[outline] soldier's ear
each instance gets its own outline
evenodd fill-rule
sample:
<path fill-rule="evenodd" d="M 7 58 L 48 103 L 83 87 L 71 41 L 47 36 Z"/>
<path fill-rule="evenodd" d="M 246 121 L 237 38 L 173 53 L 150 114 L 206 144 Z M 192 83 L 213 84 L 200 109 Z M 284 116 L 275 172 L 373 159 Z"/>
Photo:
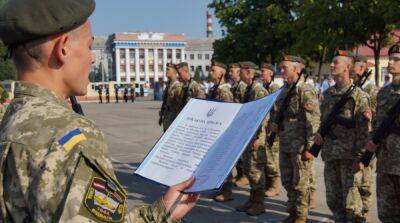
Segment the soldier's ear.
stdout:
<path fill-rule="evenodd" d="M 69 52 L 68 45 L 69 39 L 68 35 L 63 34 L 58 38 L 56 40 L 54 47 L 53 54 L 54 56 L 57 61 L 58 65 L 62 65 L 65 64 L 66 58 Z"/>

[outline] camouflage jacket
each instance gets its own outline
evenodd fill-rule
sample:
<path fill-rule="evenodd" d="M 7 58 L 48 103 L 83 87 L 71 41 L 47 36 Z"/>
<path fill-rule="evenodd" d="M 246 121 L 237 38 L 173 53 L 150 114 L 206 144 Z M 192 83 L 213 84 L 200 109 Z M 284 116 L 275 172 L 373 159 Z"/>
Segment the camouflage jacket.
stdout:
<path fill-rule="evenodd" d="M 320 112 L 316 89 L 311 84 L 303 82 L 299 82 L 293 96 L 285 113 L 283 122 L 279 128 L 279 144 L 281 152 L 296 153 L 300 153 L 305 149 L 309 149 L 313 141 L 313 138 L 319 127 Z M 279 96 L 271 112 L 271 117 L 269 120 L 269 125 L 272 124 L 282 104 L 284 99 L 289 91 L 291 85 L 285 83 Z"/>
<path fill-rule="evenodd" d="M 233 102 L 234 99 L 232 93 L 230 89 L 231 89 L 229 84 L 225 83 L 220 85 L 219 85 L 217 89 L 213 89 L 213 91 L 217 91 L 215 93 L 215 98 L 210 99 L 213 100 L 225 102 Z M 210 92 L 210 95 L 214 93 Z"/>
<path fill-rule="evenodd" d="M 326 161 L 338 159 L 358 159 L 362 154 L 362 150 L 363 146 L 366 142 L 370 128 L 370 122 L 365 118 L 363 113 L 368 110 L 370 110 L 369 103 L 369 96 L 363 91 L 357 87 L 353 92 L 350 99 L 338 115 L 339 119 L 336 124 L 331 130 L 330 134 L 325 137 L 325 141 L 322 148 L 322 158 Z M 339 101 L 343 94 L 347 91 L 350 86 L 350 84 L 340 89 L 335 85 L 327 89 L 324 93 L 324 99 L 321 104 L 321 121 L 326 119 L 335 103 Z M 345 125 L 354 125 L 351 127 Z"/>
<path fill-rule="evenodd" d="M 0 103 L 0 124 L 1 122 L 1 121 L 4 115 L 6 110 L 6 106 L 4 104 Z"/>
<path fill-rule="evenodd" d="M 400 136 L 394 133 L 390 133 L 385 139 L 378 150 L 377 157 L 378 157 L 377 168 L 377 172 L 396 175 L 400 176 Z M 378 126 L 386 117 L 387 113 L 390 109 L 400 98 L 400 86 L 396 86 L 391 83 L 380 90 L 377 97 L 377 115 L 376 117 Z M 395 123 L 399 129 L 400 123 L 400 115 L 398 113 Z"/>
<path fill-rule="evenodd" d="M 269 84 L 268 87 L 265 85 L 268 85 L 264 83 L 263 85 L 265 89 L 269 92 L 269 94 L 273 93 L 279 89 L 280 88 L 278 84 L 274 83 Z"/>
<path fill-rule="evenodd" d="M 239 82 L 232 85 L 231 90 L 232 94 L 234 98 L 234 102 L 236 103 L 240 103 L 242 101 L 246 90 L 247 84 L 240 80 Z"/>
<path fill-rule="evenodd" d="M 368 94 L 370 99 L 370 106 L 373 116 L 372 121 L 372 125 L 375 126 L 376 124 L 376 115 L 377 99 L 377 95 L 379 90 L 377 86 L 372 82 L 365 84 L 362 88 L 362 90 Z"/>
<path fill-rule="evenodd" d="M 200 84 L 198 84 L 195 80 L 191 79 L 190 81 L 184 84 L 183 85 L 182 89 L 181 104 L 181 108 L 183 108 L 191 98 L 203 99 L 207 98 L 206 97 L 205 93 Z"/>
<path fill-rule="evenodd" d="M 60 99 L 51 91 L 34 84 L 17 81 L 15 89 L 15 96 L 1 125 L 0 131 L 0 217 L 6 222 L 138 222 L 161 222 L 167 213 L 162 199 L 149 206 L 137 207 L 127 211 L 127 193 L 119 183 L 115 176 L 105 140 L 102 132 L 92 121 L 73 112 L 64 100 Z"/>
<path fill-rule="evenodd" d="M 162 115 L 160 110 L 160 113 L 163 117 L 163 125 L 166 130 L 171 123 L 172 123 L 179 113 L 180 112 L 181 104 L 180 106 L 181 101 L 182 89 L 182 83 L 177 80 L 176 80 L 169 84 L 168 92 L 166 92 L 167 95 L 166 100 L 163 105 L 165 110 L 164 110 Z"/>

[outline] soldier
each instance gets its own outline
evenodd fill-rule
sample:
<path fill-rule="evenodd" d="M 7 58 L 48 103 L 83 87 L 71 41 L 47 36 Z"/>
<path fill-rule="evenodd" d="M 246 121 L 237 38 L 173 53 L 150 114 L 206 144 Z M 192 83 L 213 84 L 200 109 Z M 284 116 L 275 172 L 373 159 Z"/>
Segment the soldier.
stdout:
<path fill-rule="evenodd" d="M 362 151 L 362 147 L 368 135 L 372 116 L 371 110 L 369 106 L 369 96 L 359 88 L 357 86 L 351 94 L 351 99 L 344 106 L 341 111 L 337 116 L 335 125 L 328 136 L 324 140 L 318 132 L 315 136 L 314 143 L 317 145 L 322 145 L 322 158 L 325 163 L 324 174 L 326 190 L 326 197 L 328 206 L 332 212 L 335 222 L 366 222 L 362 212 L 363 206 L 359 189 L 358 188 L 361 178 L 361 173 L 353 171 L 352 164 L 361 157 Z M 324 93 L 324 99 L 321 104 L 321 120 L 326 119 L 333 107 L 353 84 L 350 78 L 350 72 L 352 68 L 354 58 L 349 51 L 339 51 L 337 55 L 333 59 L 331 65 L 331 72 L 336 83 L 335 85 L 327 89 Z"/>
<path fill-rule="evenodd" d="M 400 148 L 399 139 L 400 141 L 400 120 L 397 112 L 397 118 L 390 128 L 391 132 L 383 139 L 379 145 L 375 144 L 372 140 L 368 141 L 364 148 L 371 153 L 377 152 L 377 170 L 376 185 L 378 213 L 379 219 L 384 223 L 400 222 L 400 210 L 399 201 L 400 193 L 399 189 L 400 181 L 400 170 L 399 166 L 400 160 L 399 154 Z M 389 48 L 389 54 L 388 72 L 393 76 L 392 82 L 379 90 L 377 97 L 377 110 L 376 115 L 377 127 L 385 119 L 391 107 L 393 107 L 400 98 L 400 43 L 397 43 Z M 362 164 L 359 164 L 358 169 L 363 168 Z"/>
<path fill-rule="evenodd" d="M 135 88 L 135 84 L 132 84 L 130 88 L 130 98 L 132 103 L 134 103 L 136 96 Z"/>
<path fill-rule="evenodd" d="M 128 87 L 125 87 L 124 89 L 124 93 L 123 97 L 126 104 L 128 101 L 128 95 L 129 91 L 128 93 Z"/>
<path fill-rule="evenodd" d="M 265 197 L 272 197 L 276 196 L 280 194 L 280 190 L 279 183 L 280 179 L 279 160 L 279 146 L 276 140 L 272 147 L 266 146 L 266 163 L 265 170 L 266 182 L 266 186 Z M 264 87 L 268 92 L 268 94 L 272 93 L 279 89 L 279 86 L 275 83 L 272 84 L 273 80 L 274 80 L 275 68 L 273 65 L 266 63 L 261 63 L 261 79 Z"/>
<path fill-rule="evenodd" d="M 214 85 L 209 94 L 208 99 L 213 100 L 225 102 L 233 102 L 233 96 L 230 89 L 230 85 L 226 81 L 225 77 L 227 68 L 225 64 L 214 60 L 212 64 L 210 75 L 211 80 L 214 84 Z M 233 177 L 231 173 L 227 180 L 222 187 L 221 191 L 219 193 L 211 195 L 211 198 L 219 202 L 223 202 L 228 201 L 233 199 L 232 196 Z"/>
<path fill-rule="evenodd" d="M 116 101 L 114 102 L 119 103 L 119 87 L 116 83 L 114 86 L 115 98 Z"/>
<path fill-rule="evenodd" d="M 298 83 L 296 87 L 285 114 L 283 122 L 279 125 L 273 121 L 289 90 L 295 83 L 301 70 L 305 67 L 305 63 L 302 58 L 295 56 L 284 56 L 280 65 L 280 70 L 285 79 L 285 83 L 272 111 L 269 126 L 271 131 L 279 133 L 279 160 L 282 183 L 287 192 L 288 199 L 287 210 L 290 216 L 281 222 L 294 222 L 299 223 L 306 222 L 310 203 L 310 183 L 312 174 L 313 160 L 301 161 L 301 153 L 310 148 L 314 135 L 318 128 L 320 114 L 316 89 L 310 84 L 304 82 L 304 78 Z"/>
<path fill-rule="evenodd" d="M 176 222 L 195 206 L 198 194 L 184 195 L 179 193 L 193 183 L 192 179 L 169 189 L 163 197 L 150 206 L 127 208 L 127 194 L 116 178 L 103 133 L 92 121 L 72 111 L 65 99 L 71 96 L 84 96 L 87 92 L 90 67 L 94 62 L 91 46 L 93 39 L 88 18 L 95 8 L 94 0 L 36 0 L 27 2 L 23 0 L 13 0 L 5 2 L 0 10 L 0 38 L 9 49 L 17 69 L 17 81 L 15 85 L 15 97 L 10 105 L 10 112 L 6 113 L 0 128 L 0 192 L 0 219 L 4 222 L 163 222 Z M 178 204 L 172 213 L 168 214 L 176 199 L 183 196 L 183 202 Z"/>
<path fill-rule="evenodd" d="M 105 88 L 106 94 L 106 102 L 109 103 L 110 103 L 110 97 L 109 86 L 106 86 L 106 90 Z"/>
<path fill-rule="evenodd" d="M 97 88 L 99 96 L 99 103 L 102 104 L 103 103 L 102 100 L 102 87 L 100 84 Z"/>
<path fill-rule="evenodd" d="M 182 88 L 182 92 L 179 111 L 183 109 L 183 108 L 191 98 L 205 99 L 205 93 L 201 87 L 196 81 L 192 79 L 191 75 L 189 72 L 189 68 L 187 62 L 183 62 L 179 64 L 178 63 L 177 68 L 179 79 L 179 81 L 183 84 Z"/>
<path fill-rule="evenodd" d="M 263 123 L 256 135 L 252 140 L 252 141 L 246 149 L 242 157 L 243 161 L 244 172 L 250 183 L 250 198 L 246 203 L 236 208 L 237 211 L 241 212 L 245 212 L 249 215 L 259 215 L 265 212 L 264 198 L 265 186 L 265 147 L 265 139 L 266 135 L 265 130 L 265 123 Z M 268 93 L 263 87 L 261 83 L 254 81 L 255 72 L 258 68 L 258 66 L 251 62 L 240 62 L 241 70 L 241 78 L 247 85 L 245 94 L 241 103 L 246 103 L 258 99 L 267 95 Z"/>
<path fill-rule="evenodd" d="M 362 176 L 361 183 L 359 188 L 363 204 L 363 214 L 366 219 L 372 202 L 373 178 L 373 171 L 375 166 L 375 162 L 371 162 L 370 165 L 362 170 Z M 373 81 L 369 81 L 360 88 L 369 95 L 370 101 L 370 106 L 372 113 L 372 125 L 375 126 L 376 108 L 376 104 L 378 89 Z M 352 68 L 351 73 L 351 77 L 355 82 L 359 81 L 364 72 L 368 69 L 368 61 L 366 57 L 362 56 L 355 57 L 355 62 Z"/>
<path fill-rule="evenodd" d="M 168 78 L 168 82 L 165 91 L 164 89 L 163 101 L 159 115 L 160 115 L 159 124 L 160 126 L 163 125 L 164 133 L 179 114 L 181 106 L 180 103 L 181 103 L 182 87 L 182 83 L 178 81 L 176 65 L 171 63 L 167 63 L 167 67 L 166 76 Z"/>
<path fill-rule="evenodd" d="M 233 63 L 231 64 L 230 65 L 230 70 L 229 74 L 231 82 L 231 91 L 233 95 L 235 104 L 236 103 L 240 103 L 240 102 L 244 96 L 246 89 L 247 85 L 241 80 L 240 73 L 240 65 L 237 63 Z M 236 186 L 244 186 L 249 184 L 249 182 L 247 178 L 244 174 L 242 161 L 241 157 L 235 167 L 236 168 L 237 174 L 233 181 L 234 182 Z"/>

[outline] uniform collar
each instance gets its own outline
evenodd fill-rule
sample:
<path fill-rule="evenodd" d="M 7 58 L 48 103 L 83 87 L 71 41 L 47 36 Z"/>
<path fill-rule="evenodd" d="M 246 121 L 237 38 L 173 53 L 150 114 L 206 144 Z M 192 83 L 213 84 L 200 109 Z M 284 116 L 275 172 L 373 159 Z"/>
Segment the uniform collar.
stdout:
<path fill-rule="evenodd" d="M 52 102 L 56 103 L 63 106 L 67 108 L 70 108 L 66 102 L 66 101 L 61 99 L 52 91 L 39 85 L 32 83 L 31 83 L 19 81 L 15 82 L 15 98 L 20 98 L 26 96 L 38 97 L 46 100 Z"/>

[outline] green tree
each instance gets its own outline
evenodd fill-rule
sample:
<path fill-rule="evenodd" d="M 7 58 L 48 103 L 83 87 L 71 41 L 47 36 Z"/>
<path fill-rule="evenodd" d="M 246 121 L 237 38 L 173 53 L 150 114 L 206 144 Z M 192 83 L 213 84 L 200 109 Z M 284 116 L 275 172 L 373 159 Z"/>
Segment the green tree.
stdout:
<path fill-rule="evenodd" d="M 0 41 L 0 81 L 7 80 L 15 80 L 16 78 L 16 70 L 13 63 L 12 62 L 7 56 L 8 55 L 8 51 L 6 47 L 4 45 L 2 41 Z M 4 0 L 0 0 L 0 6 L 3 4 Z"/>
<path fill-rule="evenodd" d="M 201 81 L 201 67 L 197 67 L 195 71 L 195 73 L 193 79 L 196 81 Z"/>

